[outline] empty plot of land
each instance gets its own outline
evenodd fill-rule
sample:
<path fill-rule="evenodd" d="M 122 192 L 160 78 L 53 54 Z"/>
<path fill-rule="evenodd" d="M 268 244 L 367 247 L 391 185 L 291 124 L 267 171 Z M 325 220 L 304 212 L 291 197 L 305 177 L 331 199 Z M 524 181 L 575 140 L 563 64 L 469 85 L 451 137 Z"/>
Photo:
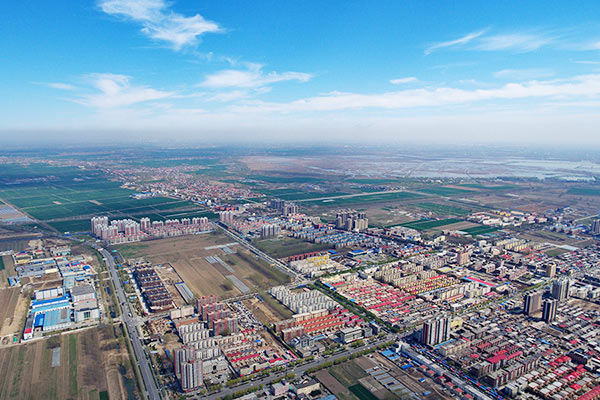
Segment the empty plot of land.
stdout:
<path fill-rule="evenodd" d="M 0 336 L 4 336 L 12 334 L 18 334 L 20 331 L 27 312 L 27 301 L 25 295 L 21 294 L 19 286 L 14 288 L 10 288 L 0 289 Z"/>
<path fill-rule="evenodd" d="M 226 236 L 215 233 L 150 241 L 117 247 L 125 258 L 137 258 L 141 257 L 154 264 L 170 264 L 181 278 L 188 286 L 194 295 L 201 296 L 215 294 L 222 298 L 226 298 L 249 292 L 256 289 L 263 289 L 275 285 L 288 282 L 288 276 L 255 256 L 244 249 L 238 248 L 236 253 L 223 251 L 224 245 L 229 249 L 232 245 Z"/>
<path fill-rule="evenodd" d="M 56 399 L 70 398 L 77 399 L 127 399 L 124 381 L 118 374 L 114 375 L 113 371 L 118 371 L 119 363 L 128 363 L 127 356 L 117 352 L 114 344 L 116 340 L 112 334 L 112 327 L 104 327 L 109 330 L 104 333 L 98 328 L 90 329 L 77 333 L 66 335 L 59 335 L 49 339 L 24 345 L 0 349 L 0 389 L 0 399 L 23 399 L 27 398 Z"/>

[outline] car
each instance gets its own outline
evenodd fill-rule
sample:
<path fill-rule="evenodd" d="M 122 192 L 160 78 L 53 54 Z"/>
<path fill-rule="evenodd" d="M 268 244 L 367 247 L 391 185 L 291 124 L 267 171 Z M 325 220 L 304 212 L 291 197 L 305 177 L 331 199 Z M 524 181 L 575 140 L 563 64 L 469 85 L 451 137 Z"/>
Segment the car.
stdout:
<path fill-rule="evenodd" d="M 130 311 L 128 314 L 128 315 L 131 319 L 132 317 L 132 315 Z"/>

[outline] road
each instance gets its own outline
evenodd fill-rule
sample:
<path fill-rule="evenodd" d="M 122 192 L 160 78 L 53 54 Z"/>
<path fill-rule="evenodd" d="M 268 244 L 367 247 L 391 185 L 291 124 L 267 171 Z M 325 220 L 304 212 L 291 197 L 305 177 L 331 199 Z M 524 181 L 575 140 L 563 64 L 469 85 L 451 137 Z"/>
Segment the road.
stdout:
<path fill-rule="evenodd" d="M 114 285 L 117 298 L 122 307 L 122 320 L 129 334 L 131 344 L 134 350 L 136 361 L 145 386 L 145 390 L 142 386 L 143 397 L 152 400 L 157 400 L 161 399 L 161 395 L 158 389 L 153 375 L 152 366 L 147 358 L 140 338 L 138 333 L 136 319 L 128 301 L 126 299 L 125 293 L 119 276 L 117 272 L 114 260 L 112 254 L 108 251 L 96 245 L 91 245 L 101 253 L 104 258 Z"/>
<path fill-rule="evenodd" d="M 202 396 L 195 396 L 194 399 L 200 399 L 217 400 L 229 394 L 262 384 L 265 386 L 275 379 L 282 377 L 289 373 L 295 373 L 296 377 L 300 377 L 310 368 L 317 366 L 326 362 L 333 361 L 342 357 L 347 356 L 365 350 L 365 349 L 375 347 L 383 343 L 390 341 L 396 337 L 388 334 L 387 336 L 377 341 L 358 348 L 349 348 L 340 353 L 330 356 L 327 358 L 320 357 L 311 362 L 273 374 L 264 378 L 255 380 L 230 388 L 225 388 L 218 392 L 210 395 Z"/>
<path fill-rule="evenodd" d="M 245 240 L 233 232 L 219 224 L 214 224 L 217 226 L 227 235 L 235 240 L 245 247 L 253 253 L 271 265 L 279 269 L 283 272 L 292 277 L 297 281 L 302 279 L 302 275 L 294 271 L 278 260 L 268 255 Z"/>

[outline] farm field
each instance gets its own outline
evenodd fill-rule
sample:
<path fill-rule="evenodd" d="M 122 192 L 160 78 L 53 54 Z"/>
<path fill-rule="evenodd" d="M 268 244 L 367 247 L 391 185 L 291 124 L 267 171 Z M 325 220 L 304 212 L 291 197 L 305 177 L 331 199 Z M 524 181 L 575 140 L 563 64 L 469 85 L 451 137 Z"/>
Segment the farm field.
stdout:
<path fill-rule="evenodd" d="M 434 220 L 421 220 L 409 222 L 401 224 L 402 226 L 422 231 L 443 226 L 457 223 L 463 221 L 456 218 L 448 218 L 450 219 Z"/>
<path fill-rule="evenodd" d="M 0 372 L 4 379 L 0 379 L 0 399 L 26 398 L 55 399 L 73 398 L 90 400 L 111 399 L 126 399 L 137 394 L 127 352 L 123 341 L 116 338 L 111 327 L 95 328 L 72 334 L 56 336 L 47 340 L 0 349 Z M 58 356 L 54 358 L 59 365 L 52 366 L 54 347 L 60 348 Z M 124 369 L 125 379 L 120 371 Z"/>
<path fill-rule="evenodd" d="M 282 239 L 266 239 L 254 242 L 253 245 L 275 258 L 284 258 L 292 255 L 310 252 L 327 250 L 333 248 L 327 244 L 317 244 L 293 238 L 286 238 Z"/>
<path fill-rule="evenodd" d="M 600 196 L 600 189 L 596 188 L 578 187 L 573 187 L 569 189 L 568 188 L 567 194 L 575 195 L 592 196 Z"/>
<path fill-rule="evenodd" d="M 447 215 L 464 216 L 468 215 L 472 212 L 466 209 L 452 206 L 434 203 L 428 202 L 424 202 L 422 203 L 418 203 L 414 205 L 421 209 L 435 213 L 443 215 Z"/>
<path fill-rule="evenodd" d="M 417 190 L 420 192 L 434 195 L 445 196 L 452 196 L 459 195 L 474 194 L 473 190 L 462 189 L 453 187 L 439 186 L 431 186 L 433 187 L 428 187 Z"/>
<path fill-rule="evenodd" d="M 495 227 L 482 225 L 478 225 L 470 228 L 462 229 L 462 231 L 466 232 L 474 236 L 494 232 L 500 229 L 501 228 Z"/>
<path fill-rule="evenodd" d="M 226 236 L 218 233 L 203 234 L 149 241 L 133 244 L 122 245 L 116 247 L 125 259 L 142 257 L 153 264 L 170 264 L 195 295 L 202 296 L 214 294 L 224 298 L 236 296 L 243 293 L 227 276 L 232 275 L 236 277 L 252 291 L 267 288 L 271 286 L 288 282 L 288 276 L 260 260 Z M 231 243 L 235 243 L 228 247 L 232 253 L 227 252 L 220 248 L 210 248 Z M 217 262 L 209 262 L 212 257 L 219 257 L 224 264 Z"/>
<path fill-rule="evenodd" d="M 415 193 L 402 191 L 402 192 L 379 193 L 373 194 L 368 193 L 364 194 L 350 195 L 347 197 L 333 197 L 326 199 L 317 200 L 317 199 L 304 200 L 301 204 L 312 205 L 332 207 L 354 207 L 358 205 L 373 203 L 391 203 L 400 201 L 413 200 L 424 197 L 425 196 Z"/>
<path fill-rule="evenodd" d="M 199 207 L 190 202 L 158 197 L 143 199 L 130 198 L 132 191 L 120 187 L 120 183 L 109 180 L 101 171 L 80 169 L 73 167 L 60 167 L 37 164 L 26 166 L 15 164 L 2 165 L 10 171 L 0 179 L 0 198 L 18 208 L 34 218 L 43 221 L 89 217 L 96 215 L 134 215 L 142 213 L 171 213 L 175 210 L 180 211 L 200 211 Z M 61 231 L 82 230 L 83 224 L 79 221 L 61 221 L 62 225 L 58 224 L 54 227 Z"/>

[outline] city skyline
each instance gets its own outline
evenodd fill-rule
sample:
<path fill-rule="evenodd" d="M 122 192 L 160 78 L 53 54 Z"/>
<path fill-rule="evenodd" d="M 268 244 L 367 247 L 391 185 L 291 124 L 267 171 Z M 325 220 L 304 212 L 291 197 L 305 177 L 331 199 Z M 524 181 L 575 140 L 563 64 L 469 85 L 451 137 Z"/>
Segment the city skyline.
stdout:
<path fill-rule="evenodd" d="M 561 1 L 542 9 L 533 3 L 484 4 L 472 2 L 432 7 L 425 4 L 383 2 L 374 7 L 365 2 L 281 4 L 274 2 L 251 4 L 149 0 L 104 0 L 91 2 L 30 5 L 8 2 L 0 6 L 8 21 L 0 29 L 6 39 L 0 47 L 10 61 L 3 66 L 4 75 L 11 78 L 1 83 L 3 112 L 0 134 L 8 143 L 28 140 L 98 142 L 98 137 L 113 141 L 168 140 L 203 141 L 256 141 L 389 140 L 430 143 L 499 142 L 529 144 L 600 144 L 594 129 L 598 122 L 597 109 L 600 90 L 598 21 L 593 18 L 598 3 L 584 2 L 576 7 Z"/>

